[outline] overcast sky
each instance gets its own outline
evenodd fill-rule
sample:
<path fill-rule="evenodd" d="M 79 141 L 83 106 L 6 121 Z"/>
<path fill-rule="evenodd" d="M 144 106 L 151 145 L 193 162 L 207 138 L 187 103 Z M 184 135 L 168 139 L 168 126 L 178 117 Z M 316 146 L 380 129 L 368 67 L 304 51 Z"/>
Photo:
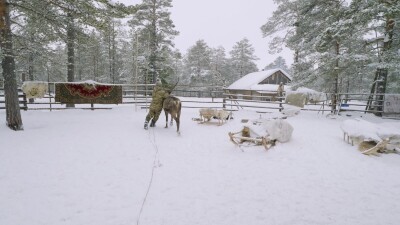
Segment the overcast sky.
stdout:
<path fill-rule="evenodd" d="M 234 44 L 246 37 L 254 47 L 256 56 L 261 59 L 256 62 L 260 70 L 272 62 L 280 55 L 284 58 L 289 66 L 293 61 L 292 53 L 288 50 L 276 55 L 268 55 L 268 44 L 269 40 L 266 38 L 262 38 L 262 34 L 260 28 L 272 14 L 276 7 L 272 0 L 172 0 L 173 8 L 171 8 L 171 18 L 180 34 L 175 39 L 175 45 L 185 55 L 187 50 L 194 45 L 196 41 L 203 39 L 210 47 L 215 48 L 222 45 L 225 48 L 227 57 Z M 116 0 L 126 4 L 136 4 L 141 2 L 141 0 Z"/>

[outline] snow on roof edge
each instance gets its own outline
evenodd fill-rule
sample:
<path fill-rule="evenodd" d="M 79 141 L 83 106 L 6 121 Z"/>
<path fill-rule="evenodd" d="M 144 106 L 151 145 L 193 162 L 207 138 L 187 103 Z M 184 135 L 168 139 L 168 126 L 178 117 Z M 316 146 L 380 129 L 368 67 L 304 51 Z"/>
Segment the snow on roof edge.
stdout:
<path fill-rule="evenodd" d="M 228 89 L 235 90 L 261 90 L 258 84 L 265 79 L 273 74 L 278 71 L 280 71 L 286 76 L 290 79 L 292 79 L 290 75 L 285 71 L 283 69 L 277 68 L 275 69 L 266 70 L 250 73 L 248 74 L 239 79 L 226 88 Z M 270 84 L 268 85 L 273 85 L 276 90 L 276 88 L 277 84 Z M 267 87 L 267 86 L 262 85 L 262 86 Z"/>

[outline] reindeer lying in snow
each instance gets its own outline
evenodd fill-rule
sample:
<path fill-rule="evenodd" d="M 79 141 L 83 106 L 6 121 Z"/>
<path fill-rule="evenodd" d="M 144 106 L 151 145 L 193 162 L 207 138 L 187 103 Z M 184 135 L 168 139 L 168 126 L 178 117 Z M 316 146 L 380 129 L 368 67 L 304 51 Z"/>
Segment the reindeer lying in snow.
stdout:
<path fill-rule="evenodd" d="M 209 108 L 203 108 L 199 110 L 201 123 L 208 122 L 213 118 L 218 120 L 218 125 L 222 125 L 228 118 L 229 120 L 230 113 L 224 110 L 220 110 Z"/>
<path fill-rule="evenodd" d="M 180 122 L 181 106 L 181 102 L 179 98 L 172 96 L 170 96 L 166 98 L 163 103 L 163 108 L 165 113 L 166 119 L 166 124 L 165 128 L 168 128 L 168 114 L 171 114 L 171 119 L 170 124 L 172 127 L 173 123 L 173 120 L 175 120 L 177 125 L 177 132 L 179 133 Z"/>

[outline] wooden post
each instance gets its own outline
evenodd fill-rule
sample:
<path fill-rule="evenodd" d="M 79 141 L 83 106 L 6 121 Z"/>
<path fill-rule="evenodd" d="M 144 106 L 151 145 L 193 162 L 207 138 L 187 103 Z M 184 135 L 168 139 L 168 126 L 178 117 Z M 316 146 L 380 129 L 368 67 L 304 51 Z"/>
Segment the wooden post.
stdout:
<path fill-rule="evenodd" d="M 49 75 L 48 78 L 48 89 L 49 101 L 50 111 L 52 111 L 52 98 L 50 84 L 49 79 Z M 55 91 L 55 86 L 54 89 Z M 55 85 L 54 83 L 53 85 Z"/>
<path fill-rule="evenodd" d="M 24 111 L 27 111 L 28 106 L 27 105 L 27 99 L 25 93 L 23 93 L 23 101 Z"/>

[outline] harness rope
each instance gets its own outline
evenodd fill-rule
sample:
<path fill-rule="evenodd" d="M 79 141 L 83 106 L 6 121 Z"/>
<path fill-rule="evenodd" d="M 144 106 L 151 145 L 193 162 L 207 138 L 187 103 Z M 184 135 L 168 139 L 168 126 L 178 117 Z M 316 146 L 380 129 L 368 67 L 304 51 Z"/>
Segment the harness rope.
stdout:
<path fill-rule="evenodd" d="M 140 224 L 140 220 L 144 207 L 145 204 L 153 182 L 155 168 L 157 167 L 156 163 L 158 159 L 158 166 L 160 165 L 158 157 L 159 150 L 155 139 L 154 129 L 149 129 L 153 131 L 152 132 L 148 131 L 150 142 L 152 143 L 154 150 L 155 148 L 155 153 L 153 163 L 150 180 L 149 182 L 145 196 L 143 200 L 136 224 L 138 225 Z"/>

